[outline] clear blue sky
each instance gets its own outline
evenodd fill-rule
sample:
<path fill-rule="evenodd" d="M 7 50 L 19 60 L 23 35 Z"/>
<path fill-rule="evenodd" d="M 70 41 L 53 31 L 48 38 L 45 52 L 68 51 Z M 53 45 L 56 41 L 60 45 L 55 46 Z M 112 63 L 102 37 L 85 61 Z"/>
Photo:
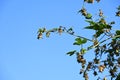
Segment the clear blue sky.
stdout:
<path fill-rule="evenodd" d="M 50 38 L 45 38 L 41 40 L 37 40 L 37 32 L 38 28 L 43 27 L 45 27 L 49 29 L 55 27 L 57 27 L 61 25 L 64 26 L 69 27 L 73 26 L 77 32 L 81 35 L 84 35 L 89 37 L 89 32 L 87 31 L 83 31 L 83 27 L 87 24 L 85 23 L 84 22 L 84 18 L 79 14 L 77 14 L 77 12 L 82 6 L 82 0 L 29 0 L 0 0 L 0 53 L 0 80 L 83 80 L 81 76 L 79 74 L 80 66 L 76 61 L 76 56 L 70 57 L 65 54 L 67 52 L 71 50 L 78 49 L 80 49 L 78 47 L 71 45 L 74 41 L 74 37 L 70 36 L 66 34 L 62 34 L 60 37 L 58 34 L 52 34 Z M 104 2 L 101 2 L 90 7 L 90 4 L 85 6 L 89 9 L 88 10 L 95 14 L 95 11 L 101 7 L 104 8 L 103 11 L 104 13 L 105 11 L 105 15 L 108 15 L 107 20 L 113 21 L 113 19 L 117 21 L 120 19 L 114 17 L 114 13 L 115 9 L 120 2 L 119 0 L 107 0 L 100 0 Z M 113 28 L 118 28 L 120 29 L 117 25 Z"/>

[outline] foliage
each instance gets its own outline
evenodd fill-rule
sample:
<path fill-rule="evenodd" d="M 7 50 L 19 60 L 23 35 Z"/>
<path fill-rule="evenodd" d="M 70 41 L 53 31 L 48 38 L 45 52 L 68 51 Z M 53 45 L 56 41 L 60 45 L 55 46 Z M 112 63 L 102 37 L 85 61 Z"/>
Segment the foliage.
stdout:
<path fill-rule="evenodd" d="M 96 33 L 93 33 L 93 38 L 91 39 L 89 39 L 85 37 L 79 36 L 81 35 L 76 35 L 72 28 L 67 29 L 66 27 L 60 26 L 58 28 L 54 28 L 50 30 L 46 30 L 46 28 L 40 28 L 38 31 L 38 39 L 41 39 L 43 34 L 45 33 L 46 37 L 49 37 L 51 33 L 57 33 L 61 34 L 63 33 L 67 33 L 71 35 L 76 37 L 75 40 L 76 41 L 72 44 L 75 45 L 80 46 L 80 50 L 79 51 L 75 50 L 71 51 L 67 53 L 70 57 L 71 56 L 75 54 L 76 54 L 77 58 L 77 62 L 81 64 L 80 74 L 82 74 L 85 79 L 86 80 L 90 79 L 88 75 L 90 71 L 92 71 L 94 76 L 98 76 L 98 79 L 96 80 L 107 80 L 107 77 L 110 77 L 111 79 L 116 78 L 116 80 L 119 80 L 120 78 L 120 73 L 118 71 L 120 68 L 120 30 L 112 31 L 113 30 L 112 27 L 114 23 L 115 25 L 115 21 L 109 22 L 106 21 L 103 13 L 101 9 L 99 9 L 99 18 L 95 22 L 92 18 L 92 14 L 88 13 L 86 8 L 83 5 L 82 9 L 79 10 L 78 13 L 83 14 L 81 15 L 85 17 L 85 22 L 89 23 L 89 25 L 84 27 L 84 28 L 90 30 L 92 30 Z M 92 49 L 93 51 L 94 49 L 95 57 L 91 58 L 93 59 L 92 61 L 88 61 L 84 56 L 86 52 L 87 52 Z M 109 74 L 104 76 L 103 78 L 99 77 L 99 73 L 103 73 L 105 70 L 109 72 Z M 117 11 L 115 16 L 120 17 L 120 6 L 118 6 Z M 94 0 L 84 0 L 84 3 L 88 3 L 89 4 L 94 3 Z M 87 44 L 87 47 L 88 48 L 86 48 L 82 45 Z M 99 0 L 95 0 L 99 3 L 101 1 Z M 92 43 L 92 45 L 90 45 L 87 43 Z M 88 56 L 90 55 L 88 54 L 87 54 Z"/>
<path fill-rule="evenodd" d="M 116 79 L 116 80 L 120 80 L 120 73 L 119 73 Z"/>

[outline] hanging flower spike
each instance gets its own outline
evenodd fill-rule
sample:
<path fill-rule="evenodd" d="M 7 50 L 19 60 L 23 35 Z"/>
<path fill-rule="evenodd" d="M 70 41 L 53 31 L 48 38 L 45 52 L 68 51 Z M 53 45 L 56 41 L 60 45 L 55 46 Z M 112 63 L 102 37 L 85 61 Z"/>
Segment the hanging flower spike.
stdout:
<path fill-rule="evenodd" d="M 37 39 L 41 39 L 42 38 L 42 34 L 41 31 L 38 35 Z"/>
<path fill-rule="evenodd" d="M 84 2 L 91 3 L 95 2 L 93 1 L 95 0 L 84 0 Z"/>
<path fill-rule="evenodd" d="M 99 11 L 99 16 L 102 17 L 103 17 L 103 13 L 101 9 Z"/>
<path fill-rule="evenodd" d="M 97 68 L 99 68 L 99 72 L 103 72 L 105 68 L 105 66 L 103 65 L 101 65 Z"/>
<path fill-rule="evenodd" d="M 117 13 L 116 11 L 116 16 L 119 16 L 120 18 L 120 11 L 118 11 Z"/>
<path fill-rule="evenodd" d="M 41 27 L 38 31 L 38 34 L 37 39 L 41 39 L 42 38 L 42 34 L 47 30 L 45 28 L 41 29 Z"/>
<path fill-rule="evenodd" d="M 105 78 L 104 76 L 103 80 L 107 80 L 106 76 Z"/>
<path fill-rule="evenodd" d="M 82 8 L 79 12 L 84 16 L 88 15 L 87 14 L 87 12 L 85 8 Z"/>
<path fill-rule="evenodd" d="M 60 36 L 63 31 L 62 27 L 61 25 L 58 29 L 58 34 L 59 32 Z"/>
<path fill-rule="evenodd" d="M 98 4 L 100 1 L 100 0 L 96 0 Z"/>
<path fill-rule="evenodd" d="M 116 16 L 120 17 L 120 4 L 117 9 L 119 11 L 116 12 Z"/>

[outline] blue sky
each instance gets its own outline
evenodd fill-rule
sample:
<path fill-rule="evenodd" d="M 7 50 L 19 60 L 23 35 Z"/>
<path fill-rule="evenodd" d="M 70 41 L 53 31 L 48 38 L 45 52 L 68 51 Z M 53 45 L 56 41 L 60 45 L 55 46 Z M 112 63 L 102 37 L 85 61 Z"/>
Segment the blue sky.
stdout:
<path fill-rule="evenodd" d="M 83 32 L 83 27 L 88 24 L 84 23 L 84 18 L 79 14 L 77 12 L 82 6 L 82 1 L 78 0 L 49 0 L 51 1 L 45 0 L 0 0 L 0 37 L 1 35 L 0 42 L 0 80 L 84 80 L 79 74 L 80 66 L 76 61 L 76 56 L 70 57 L 65 54 L 67 52 L 71 50 L 78 49 L 80 49 L 76 46 L 71 45 L 74 41 L 74 37 L 71 36 L 66 34 L 62 34 L 61 36 L 57 34 L 52 34 L 49 39 L 44 37 L 44 38 L 40 40 L 37 40 L 37 32 L 38 28 L 45 27 L 49 29 L 55 27 L 57 27 L 61 25 L 63 26 L 70 27 L 72 26 L 78 34 L 91 38 L 88 34 L 92 32 L 84 31 Z M 119 0 L 116 0 L 116 2 L 113 0 L 111 2 L 108 0 L 104 0 L 104 1 L 99 3 L 99 4 L 94 3 L 93 7 L 89 4 L 85 6 L 94 14 L 96 14 L 95 11 L 102 7 L 103 8 L 103 12 L 107 15 L 106 19 L 112 21 L 114 20 L 119 21 L 119 18 L 114 17 L 114 12 L 117 6 L 120 2 Z M 120 29 L 118 26 L 120 23 L 113 27 L 116 29 Z M 93 78 L 92 75 L 91 78 Z"/>

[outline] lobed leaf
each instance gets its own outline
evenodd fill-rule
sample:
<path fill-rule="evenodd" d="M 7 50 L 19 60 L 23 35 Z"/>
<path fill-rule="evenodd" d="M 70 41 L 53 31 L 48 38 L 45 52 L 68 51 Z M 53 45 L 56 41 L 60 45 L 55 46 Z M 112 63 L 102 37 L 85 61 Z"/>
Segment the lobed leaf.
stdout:
<path fill-rule="evenodd" d="M 86 39 L 78 38 L 76 38 L 74 43 L 72 44 L 75 45 L 81 45 L 86 43 L 88 41 Z"/>

